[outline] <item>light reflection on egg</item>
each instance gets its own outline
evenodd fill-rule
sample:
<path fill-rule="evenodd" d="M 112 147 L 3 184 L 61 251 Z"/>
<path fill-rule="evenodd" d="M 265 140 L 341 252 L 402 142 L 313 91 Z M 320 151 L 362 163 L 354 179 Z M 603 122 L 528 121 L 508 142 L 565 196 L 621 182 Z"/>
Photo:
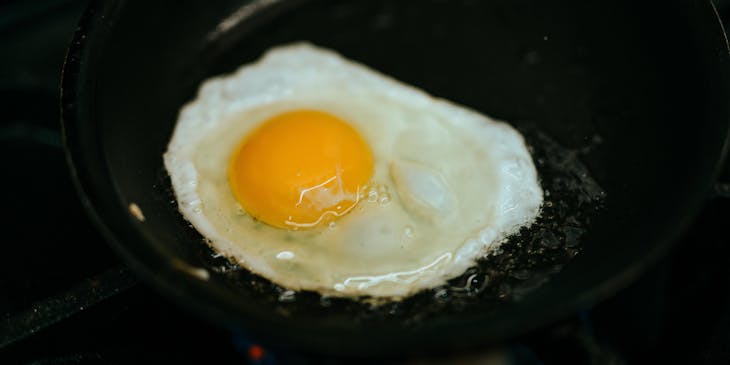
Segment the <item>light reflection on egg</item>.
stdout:
<path fill-rule="evenodd" d="M 539 213 L 543 195 L 532 160 L 520 134 L 505 123 L 497 122 L 464 107 L 428 95 L 324 49 L 307 44 L 296 44 L 271 49 L 259 61 L 242 67 L 233 74 L 205 81 L 196 99 L 183 108 L 164 159 L 182 215 L 208 240 L 214 249 L 241 263 L 244 267 L 292 290 L 313 290 L 327 295 L 348 296 L 402 297 L 439 284 L 464 272 L 474 261 L 518 229 L 533 222 Z"/>

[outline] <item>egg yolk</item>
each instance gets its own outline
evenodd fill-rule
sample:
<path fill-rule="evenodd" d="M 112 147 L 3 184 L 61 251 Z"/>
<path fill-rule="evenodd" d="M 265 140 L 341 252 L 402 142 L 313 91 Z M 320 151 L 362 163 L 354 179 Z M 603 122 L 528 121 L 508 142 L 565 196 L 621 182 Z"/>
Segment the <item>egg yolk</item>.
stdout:
<path fill-rule="evenodd" d="M 294 229 L 313 227 L 326 222 L 330 222 L 350 211 L 358 202 L 360 192 L 373 175 L 373 158 L 369 147 L 358 132 L 344 121 L 330 114 L 313 110 L 297 110 L 274 116 L 245 137 L 231 158 L 228 170 L 229 183 L 237 200 L 248 213 L 257 219 L 275 227 Z"/>

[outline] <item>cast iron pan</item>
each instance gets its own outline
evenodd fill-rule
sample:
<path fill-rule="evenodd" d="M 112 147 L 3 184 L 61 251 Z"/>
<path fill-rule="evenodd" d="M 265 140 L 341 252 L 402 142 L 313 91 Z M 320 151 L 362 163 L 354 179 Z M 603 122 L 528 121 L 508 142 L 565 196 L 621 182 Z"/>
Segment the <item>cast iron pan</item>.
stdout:
<path fill-rule="evenodd" d="M 149 283 L 201 314 L 235 330 L 247 332 L 272 344 L 340 354 L 377 355 L 472 346 L 503 340 L 548 323 L 599 300 L 623 286 L 667 251 L 709 196 L 726 149 L 730 114 L 730 57 L 723 31 L 710 1 L 668 1 L 655 10 L 648 2 L 626 1 L 587 2 L 579 0 L 554 3 L 524 0 L 462 1 L 261 1 L 94 1 L 85 13 L 68 53 L 62 87 L 64 135 L 70 164 L 86 207 L 117 252 Z M 181 106 L 193 98 L 201 81 L 258 58 L 268 47 L 303 40 L 328 47 L 402 81 L 500 119 L 531 127 L 569 150 L 585 151 L 578 157 L 606 195 L 580 240 L 580 252 L 545 284 L 512 300 L 499 295 L 442 304 L 428 291 L 400 304 L 375 307 L 356 302 L 324 299 L 313 293 L 297 293 L 294 300 L 265 280 L 213 257 L 201 238 L 178 214 L 161 160 Z M 140 222 L 128 211 L 131 203 L 139 205 L 146 219 Z M 529 140 L 540 151 L 539 138 Z M 584 149 L 596 139 L 602 142 Z"/>

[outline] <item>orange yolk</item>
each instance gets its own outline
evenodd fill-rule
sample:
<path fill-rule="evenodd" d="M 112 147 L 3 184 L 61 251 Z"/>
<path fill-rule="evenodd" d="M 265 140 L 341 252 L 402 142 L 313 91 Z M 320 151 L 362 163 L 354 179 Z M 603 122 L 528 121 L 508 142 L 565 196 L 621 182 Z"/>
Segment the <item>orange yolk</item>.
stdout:
<path fill-rule="evenodd" d="M 264 122 L 261 126 L 245 137 L 231 158 L 228 171 L 229 182 L 237 200 L 246 211 L 257 219 L 275 227 L 293 229 L 313 227 L 340 217 L 352 209 L 358 201 L 360 191 L 370 179 L 373 173 L 373 158 L 370 149 L 359 133 L 342 120 L 327 113 L 311 110 L 299 110 L 278 115 Z"/>

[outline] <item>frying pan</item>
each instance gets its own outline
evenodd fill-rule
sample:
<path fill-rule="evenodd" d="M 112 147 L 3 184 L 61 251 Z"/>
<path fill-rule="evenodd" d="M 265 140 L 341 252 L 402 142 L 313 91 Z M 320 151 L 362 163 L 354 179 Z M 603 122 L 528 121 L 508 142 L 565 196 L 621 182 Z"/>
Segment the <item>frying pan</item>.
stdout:
<path fill-rule="evenodd" d="M 459 1 L 274 1 L 118 1 L 92 2 L 81 21 L 68 52 L 62 83 L 63 128 L 69 163 L 86 208 L 113 248 L 139 276 L 183 305 L 223 325 L 278 345 L 335 354 L 378 355 L 467 347 L 504 340 L 549 323 L 606 297 L 631 281 L 669 249 L 711 194 L 727 148 L 730 119 L 730 61 L 727 40 L 710 1 L 666 1 L 657 9 L 648 2 L 624 1 L 596 2 L 569 0 L 560 3 L 527 0 Z M 241 269 L 231 274 L 231 267 L 213 258 L 200 236 L 184 222 L 173 201 L 162 159 L 180 107 L 195 96 L 198 85 L 207 77 L 232 72 L 238 65 L 253 61 L 272 46 L 303 40 L 324 46 L 400 80 L 499 119 L 529 123 L 567 148 L 580 149 L 595 135 L 603 142 L 579 157 L 606 194 L 605 206 L 596 213 L 581 243 L 582 251 L 544 284 L 515 301 L 483 300 L 445 310 L 433 310 L 436 302 L 429 293 L 399 304 L 377 307 L 346 300 L 327 301 L 312 293 L 298 295 L 293 302 L 276 296 L 278 287 Z M 129 212 L 132 202 L 145 214 L 143 222 Z"/>

